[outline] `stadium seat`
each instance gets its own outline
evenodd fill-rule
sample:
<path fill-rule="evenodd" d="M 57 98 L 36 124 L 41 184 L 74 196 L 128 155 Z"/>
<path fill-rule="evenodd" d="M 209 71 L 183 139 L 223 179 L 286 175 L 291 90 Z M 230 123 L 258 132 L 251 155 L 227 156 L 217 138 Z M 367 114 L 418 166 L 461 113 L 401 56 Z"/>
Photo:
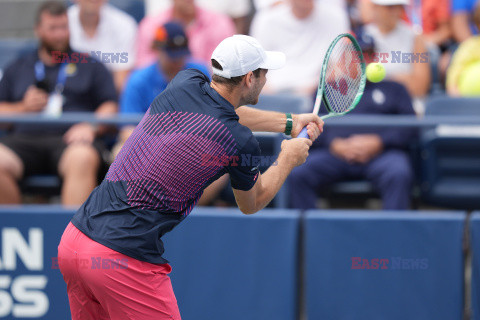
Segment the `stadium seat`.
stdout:
<path fill-rule="evenodd" d="M 60 194 L 61 181 L 59 177 L 55 175 L 36 175 L 25 178 L 21 183 L 21 188 L 23 193 L 32 194 L 40 194 L 48 196 L 52 196 Z"/>
<path fill-rule="evenodd" d="M 7 65 L 18 57 L 25 53 L 35 49 L 37 43 L 37 39 L 0 39 L 0 70 L 3 70 Z"/>
<path fill-rule="evenodd" d="M 310 99 L 300 96 L 288 94 L 281 94 L 271 95 L 265 94 L 260 96 L 258 103 L 252 107 L 258 108 L 263 110 L 283 112 L 286 113 L 288 112 L 293 113 L 300 113 L 311 112 L 313 107 L 313 103 Z"/>
<path fill-rule="evenodd" d="M 444 95 L 438 95 L 428 100 L 426 104 L 425 116 L 434 115 L 480 115 L 480 98 L 473 98 L 451 97 Z"/>
<path fill-rule="evenodd" d="M 442 126 L 436 128 L 423 131 L 420 139 L 422 160 L 421 169 L 422 175 L 421 180 L 422 198 L 430 204 L 461 209 L 471 210 L 480 208 L 480 147 L 480 128 L 473 128 Z M 480 99 L 468 98 L 452 98 L 443 96 L 435 98 L 428 102 L 426 110 L 426 117 L 437 115 L 480 115 Z"/>

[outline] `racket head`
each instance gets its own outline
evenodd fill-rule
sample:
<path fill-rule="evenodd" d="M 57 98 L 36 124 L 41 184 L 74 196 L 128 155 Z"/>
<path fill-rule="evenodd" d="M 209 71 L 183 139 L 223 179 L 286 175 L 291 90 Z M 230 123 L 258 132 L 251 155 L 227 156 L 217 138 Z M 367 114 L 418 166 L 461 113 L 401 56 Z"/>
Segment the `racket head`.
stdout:
<path fill-rule="evenodd" d="M 366 77 L 365 73 L 366 67 L 362 51 L 355 38 L 350 34 L 345 33 L 337 36 L 330 45 L 324 57 L 314 110 L 314 113 L 318 114 L 320 107 L 321 101 L 323 101 L 328 113 L 327 117 L 343 115 L 353 110 L 359 102 L 363 94 L 366 82 Z"/>

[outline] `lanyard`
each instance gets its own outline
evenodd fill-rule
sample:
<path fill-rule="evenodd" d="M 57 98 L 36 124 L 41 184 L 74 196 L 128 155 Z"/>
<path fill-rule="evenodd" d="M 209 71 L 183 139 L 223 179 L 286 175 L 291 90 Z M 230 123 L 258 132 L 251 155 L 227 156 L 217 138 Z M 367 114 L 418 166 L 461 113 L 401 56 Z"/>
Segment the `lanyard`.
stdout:
<path fill-rule="evenodd" d="M 62 63 L 59 70 L 55 87 L 55 92 L 61 94 L 63 91 L 67 76 L 66 69 L 67 65 L 66 63 Z M 35 65 L 35 76 L 37 81 L 41 81 L 45 79 L 45 66 L 43 62 L 39 61 L 37 61 Z"/>

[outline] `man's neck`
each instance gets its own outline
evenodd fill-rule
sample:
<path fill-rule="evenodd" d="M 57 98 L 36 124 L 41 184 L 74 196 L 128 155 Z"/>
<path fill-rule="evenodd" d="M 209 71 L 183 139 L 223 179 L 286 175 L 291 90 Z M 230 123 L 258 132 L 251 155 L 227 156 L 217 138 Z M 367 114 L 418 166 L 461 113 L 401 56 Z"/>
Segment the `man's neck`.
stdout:
<path fill-rule="evenodd" d="M 378 28 L 381 34 L 385 35 L 391 33 L 396 27 L 396 25 L 392 26 L 380 26 L 379 24 Z"/>
<path fill-rule="evenodd" d="M 79 17 L 80 23 L 85 32 L 89 37 L 93 37 L 95 34 L 100 21 L 100 16 L 99 12 L 84 12 L 80 9 Z"/>
<path fill-rule="evenodd" d="M 56 65 L 53 58 L 51 54 L 46 48 L 42 47 L 38 50 L 39 61 L 40 60 L 44 65 L 48 66 L 52 66 Z"/>
<path fill-rule="evenodd" d="M 240 95 L 238 91 L 239 90 L 230 90 L 225 86 L 218 84 L 213 81 L 210 84 L 211 87 L 225 99 L 231 104 L 233 105 L 235 109 L 242 105 Z"/>
<path fill-rule="evenodd" d="M 190 24 L 195 20 L 196 16 L 196 10 L 191 13 L 187 13 L 179 10 L 174 7 L 173 6 L 172 16 L 172 20 L 177 20 L 181 22 L 184 26 L 188 26 Z"/>
<path fill-rule="evenodd" d="M 303 9 L 297 8 L 293 6 L 292 7 L 292 13 L 297 19 L 302 20 L 308 18 L 313 12 L 314 11 L 312 7 L 312 10 L 308 10 L 308 11 Z"/>

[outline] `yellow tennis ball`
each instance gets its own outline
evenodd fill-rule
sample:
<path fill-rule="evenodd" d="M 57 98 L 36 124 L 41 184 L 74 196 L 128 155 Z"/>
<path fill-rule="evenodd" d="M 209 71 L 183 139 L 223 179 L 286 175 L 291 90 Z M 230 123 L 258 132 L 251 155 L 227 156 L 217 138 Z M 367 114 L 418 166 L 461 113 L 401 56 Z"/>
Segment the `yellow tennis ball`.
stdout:
<path fill-rule="evenodd" d="M 467 67 L 465 71 L 463 71 L 460 77 L 458 86 L 461 96 L 480 96 L 480 62 L 476 62 Z"/>
<path fill-rule="evenodd" d="M 385 77 L 386 73 L 385 69 L 383 65 L 379 63 L 371 63 L 367 66 L 366 71 L 366 76 L 369 81 L 376 83 L 382 81 Z"/>

